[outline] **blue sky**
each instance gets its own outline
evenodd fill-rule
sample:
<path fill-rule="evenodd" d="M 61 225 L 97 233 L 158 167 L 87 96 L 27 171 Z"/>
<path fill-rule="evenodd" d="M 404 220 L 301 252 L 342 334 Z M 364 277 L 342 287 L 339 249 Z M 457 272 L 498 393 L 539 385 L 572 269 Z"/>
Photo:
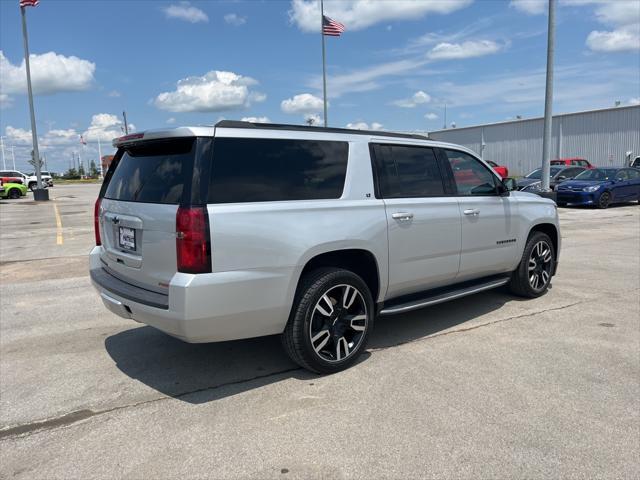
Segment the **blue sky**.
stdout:
<path fill-rule="evenodd" d="M 219 118 L 238 119 L 250 117 L 282 123 L 303 123 L 307 117 L 321 117 L 321 57 L 317 2 L 309 0 L 275 1 L 85 1 L 41 0 L 39 7 L 27 9 L 34 82 L 38 133 L 51 170 L 66 170 L 73 151 L 97 159 L 97 138 L 102 140 L 103 153 L 110 153 L 109 138 L 120 134 L 122 110 L 137 130 L 175 125 L 215 123 Z M 328 115 L 330 125 L 426 131 L 442 128 L 444 103 L 447 107 L 447 122 L 459 126 L 543 115 L 546 46 L 545 0 L 369 0 L 326 0 L 325 13 L 346 25 L 348 31 L 340 38 L 326 38 L 330 109 Z M 559 0 L 554 111 L 558 113 L 612 106 L 617 99 L 624 104 L 640 102 L 640 1 Z M 22 64 L 23 53 L 18 0 L 0 0 L 0 124 L 8 165 L 11 159 L 10 147 L 14 145 L 17 167 L 25 170 L 30 144 L 30 127 Z M 89 144 L 80 149 L 79 135 L 84 136 Z"/>

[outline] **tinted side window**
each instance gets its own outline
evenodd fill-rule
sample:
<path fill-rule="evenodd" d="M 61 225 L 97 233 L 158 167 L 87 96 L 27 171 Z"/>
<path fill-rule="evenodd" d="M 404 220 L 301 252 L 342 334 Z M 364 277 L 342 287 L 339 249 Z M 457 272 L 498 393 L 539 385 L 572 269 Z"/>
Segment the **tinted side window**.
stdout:
<path fill-rule="evenodd" d="M 560 172 L 559 176 L 563 176 L 567 178 L 573 178 L 583 171 L 584 171 L 584 168 L 579 167 L 581 168 L 568 168 L 563 171 Z"/>
<path fill-rule="evenodd" d="M 231 138 L 218 138 L 214 140 L 212 171 L 208 197 L 210 203 L 226 203 L 326 199 L 340 198 L 343 191 L 348 158 L 348 142 L 326 141 Z"/>
<path fill-rule="evenodd" d="M 109 199 L 125 201 L 149 203 L 176 204 L 181 203 L 183 191 L 185 187 L 185 176 L 190 178 L 191 166 L 193 162 L 195 139 L 184 139 L 149 143 L 127 148 L 122 154 L 109 180 L 104 196 Z"/>
<path fill-rule="evenodd" d="M 629 179 L 636 179 L 640 178 L 640 171 L 636 170 L 630 169 L 628 171 L 627 169 Z"/>
<path fill-rule="evenodd" d="M 379 193 L 382 198 L 414 198 L 436 196 L 444 196 L 444 190 L 441 173 L 433 150 L 427 147 L 388 145 L 374 145 L 374 162 L 378 181 Z"/>
<path fill-rule="evenodd" d="M 445 153 L 450 163 L 459 195 L 492 195 L 497 194 L 495 175 L 488 170 L 479 160 L 465 153 L 452 150 L 444 150 Z"/>
<path fill-rule="evenodd" d="M 622 170 L 618 172 L 617 173 L 615 179 L 619 181 L 624 181 L 628 180 L 628 176 L 627 171 L 623 170 Z"/>

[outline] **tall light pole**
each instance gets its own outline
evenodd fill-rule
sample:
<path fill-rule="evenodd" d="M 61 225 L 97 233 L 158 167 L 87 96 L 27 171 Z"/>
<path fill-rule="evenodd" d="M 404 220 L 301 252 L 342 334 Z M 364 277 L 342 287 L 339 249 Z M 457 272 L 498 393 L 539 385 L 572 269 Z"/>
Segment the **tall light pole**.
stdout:
<path fill-rule="evenodd" d="M 544 192 L 550 192 L 550 166 L 551 148 L 552 126 L 553 81 L 554 60 L 555 38 L 555 14 L 556 0 L 549 0 L 548 13 L 548 33 L 547 56 L 546 84 L 545 97 L 544 127 L 543 140 L 543 148 L 541 190 Z"/>
<path fill-rule="evenodd" d="M 6 170 L 5 149 L 4 151 L 4 136 L 0 136 L 0 147 L 2 156 L 3 168 L 4 169 Z"/>
<path fill-rule="evenodd" d="M 11 146 L 12 160 L 13 166 L 13 170 L 16 170 L 15 157 L 14 149 L 14 145 Z"/>
<path fill-rule="evenodd" d="M 25 57 L 25 61 L 29 106 L 30 110 L 31 124 L 33 147 L 35 163 L 35 170 L 37 181 L 37 187 L 34 191 L 34 200 L 41 201 L 49 200 L 48 190 L 42 188 L 42 184 L 39 151 L 35 117 L 31 77 L 28 40 L 26 20 L 26 11 L 24 6 L 20 6 L 22 22 L 23 38 Z"/>

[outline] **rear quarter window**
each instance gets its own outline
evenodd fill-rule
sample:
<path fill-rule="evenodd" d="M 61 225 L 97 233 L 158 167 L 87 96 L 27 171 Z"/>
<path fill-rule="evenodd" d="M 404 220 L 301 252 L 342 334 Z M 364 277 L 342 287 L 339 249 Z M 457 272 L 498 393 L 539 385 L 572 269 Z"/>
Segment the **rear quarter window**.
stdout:
<path fill-rule="evenodd" d="M 182 202 L 186 179 L 191 177 L 195 146 L 194 138 L 169 140 L 138 145 L 127 148 L 122 152 L 104 193 L 105 198 L 114 200 L 147 203 L 178 204 Z"/>
<path fill-rule="evenodd" d="M 348 158 L 348 142 L 304 140 L 233 138 L 215 138 L 213 150 L 213 162 L 208 197 L 210 203 L 235 203 L 298 200 L 331 199 L 341 198 L 343 192 Z"/>

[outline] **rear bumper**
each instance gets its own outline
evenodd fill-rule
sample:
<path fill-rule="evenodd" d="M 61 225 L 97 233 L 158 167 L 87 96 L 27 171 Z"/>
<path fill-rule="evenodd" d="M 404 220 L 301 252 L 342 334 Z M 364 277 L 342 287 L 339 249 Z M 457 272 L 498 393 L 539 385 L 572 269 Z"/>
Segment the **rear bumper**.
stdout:
<path fill-rule="evenodd" d="M 90 255 L 90 274 L 92 283 L 100 295 L 105 307 L 118 316 L 154 327 L 170 335 L 191 343 L 213 342 L 255 337 L 282 333 L 287 322 L 295 285 L 290 285 L 294 273 L 288 269 L 279 269 L 275 271 L 237 271 L 195 275 L 176 273 L 169 283 L 168 296 L 137 287 L 114 277 L 105 271 L 100 260 L 101 247 L 95 247 Z"/>

